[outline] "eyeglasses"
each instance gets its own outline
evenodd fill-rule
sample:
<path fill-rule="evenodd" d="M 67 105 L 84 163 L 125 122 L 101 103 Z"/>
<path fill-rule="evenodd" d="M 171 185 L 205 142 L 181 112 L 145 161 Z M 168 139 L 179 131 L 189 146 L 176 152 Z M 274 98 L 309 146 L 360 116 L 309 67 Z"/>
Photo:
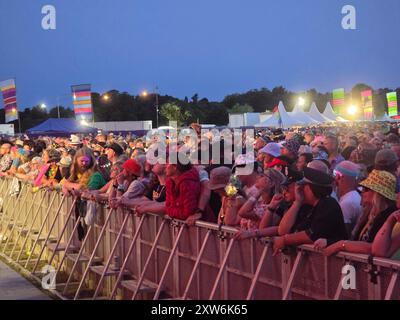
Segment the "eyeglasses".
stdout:
<path fill-rule="evenodd" d="M 372 190 L 363 186 L 359 186 L 357 189 L 357 191 L 361 194 L 371 191 Z"/>

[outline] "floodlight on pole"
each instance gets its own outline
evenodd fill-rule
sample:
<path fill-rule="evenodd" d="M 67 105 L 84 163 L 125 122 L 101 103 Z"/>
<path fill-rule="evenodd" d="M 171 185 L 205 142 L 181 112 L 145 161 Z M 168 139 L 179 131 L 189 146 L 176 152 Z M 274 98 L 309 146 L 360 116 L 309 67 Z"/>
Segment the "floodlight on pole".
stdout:
<path fill-rule="evenodd" d="M 299 106 L 303 107 L 305 104 L 305 99 L 303 97 L 299 97 L 298 100 L 298 102 Z"/>
<path fill-rule="evenodd" d="M 40 106 L 41 110 L 42 108 L 43 110 L 47 108 L 46 104 L 42 103 Z"/>

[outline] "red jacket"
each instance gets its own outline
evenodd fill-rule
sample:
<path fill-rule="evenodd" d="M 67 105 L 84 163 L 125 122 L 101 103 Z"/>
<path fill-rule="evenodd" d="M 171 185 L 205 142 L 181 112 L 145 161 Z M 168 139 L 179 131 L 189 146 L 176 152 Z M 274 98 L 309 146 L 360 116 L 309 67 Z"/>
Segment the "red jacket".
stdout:
<path fill-rule="evenodd" d="M 171 179 L 167 179 L 166 184 L 166 211 L 169 216 L 176 219 L 185 220 L 191 215 L 193 215 L 198 207 L 198 199 L 199 201 L 201 187 L 200 186 L 199 174 L 195 167 L 187 171 L 177 178 L 176 182 Z"/>

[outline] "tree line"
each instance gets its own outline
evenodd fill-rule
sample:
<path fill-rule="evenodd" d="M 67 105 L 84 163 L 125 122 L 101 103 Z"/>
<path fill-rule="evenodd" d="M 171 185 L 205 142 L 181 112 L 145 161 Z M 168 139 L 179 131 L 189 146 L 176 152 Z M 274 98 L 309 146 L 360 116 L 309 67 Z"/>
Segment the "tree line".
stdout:
<path fill-rule="evenodd" d="M 211 101 L 205 97 L 201 98 L 196 93 L 190 98 L 186 97 L 182 99 L 167 95 L 158 95 L 159 117 L 159 125 L 167 125 L 170 120 L 178 121 L 178 125 L 186 125 L 193 122 L 205 124 L 227 125 L 230 113 L 259 112 L 272 111 L 279 101 L 283 102 L 288 111 L 292 110 L 300 96 L 304 98 L 308 107 L 314 101 L 322 113 L 326 105 L 332 98 L 332 92 L 321 93 L 314 89 L 303 92 L 292 92 L 281 86 L 272 89 L 264 88 L 250 90 L 244 93 L 235 93 L 225 96 L 222 101 Z M 154 128 L 156 124 L 156 94 L 150 94 L 146 96 L 134 95 L 116 90 L 112 90 L 106 93 L 107 97 L 96 92 L 92 93 L 92 101 L 95 121 L 133 121 L 152 120 Z M 361 106 L 361 92 L 365 90 L 373 90 L 373 103 L 375 115 L 382 116 L 387 110 L 386 93 L 396 91 L 400 95 L 400 88 L 394 89 L 386 88 L 374 89 L 366 84 L 357 84 L 346 95 L 346 104 L 353 104 Z M 47 111 L 42 109 L 37 105 L 19 112 L 22 130 L 24 131 L 50 118 L 57 118 L 59 113 L 56 106 Z M 59 115 L 63 118 L 70 118 L 74 117 L 73 109 L 61 106 Z M 4 122 L 4 109 L 0 109 L 0 118 Z M 15 122 L 16 132 L 19 124 Z"/>

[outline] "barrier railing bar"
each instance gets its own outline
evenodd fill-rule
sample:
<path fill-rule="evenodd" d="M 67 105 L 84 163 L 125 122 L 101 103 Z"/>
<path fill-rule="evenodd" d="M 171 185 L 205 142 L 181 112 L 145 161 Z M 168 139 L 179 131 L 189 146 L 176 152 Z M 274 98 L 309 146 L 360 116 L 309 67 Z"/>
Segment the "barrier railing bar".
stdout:
<path fill-rule="evenodd" d="M 112 248 L 110 252 L 109 256 L 105 265 L 94 294 L 92 299 L 95 300 L 97 297 L 102 285 L 105 276 L 107 272 L 112 259 L 119 243 L 124 230 L 126 225 L 128 221 L 129 216 L 131 215 L 130 212 L 124 212 L 125 216 L 119 232 Z M 123 268 L 121 272 L 124 272 Z"/>
<path fill-rule="evenodd" d="M 8 212 L 8 208 L 10 204 L 13 200 L 13 197 L 8 194 L 10 187 L 9 185 L 9 187 L 6 191 L 6 199 L 8 199 L 7 203 L 3 206 L 3 214 L 0 219 L 0 225 L 3 225 L 3 221 L 9 221 L 7 220 L 3 220 L 10 218 L 11 220 L 10 215 L 14 216 L 13 215 L 15 211 L 11 211 L 11 213 L 10 214 L 6 213 Z M 17 197 L 17 202 L 22 194 L 21 189 Z M 23 188 L 25 186 L 24 184 Z"/>
<path fill-rule="evenodd" d="M 12 201 L 11 197 L 10 196 L 10 201 L 8 202 L 7 207 L 4 211 L 3 209 L 4 218 L 2 215 L 2 220 L 0 221 L 0 225 L 4 225 L 3 226 L 2 230 L 5 230 L 4 232 L 2 231 L 2 239 L 4 239 L 4 237 L 7 233 L 9 224 L 11 223 L 12 219 L 14 219 L 14 224 L 18 223 L 17 222 L 15 218 L 15 211 L 17 210 L 11 210 L 10 214 L 9 214 L 6 216 L 9 205 Z M 17 203 L 19 203 L 19 201 L 22 196 L 25 185 L 23 185 L 17 197 L 16 202 Z M 5 224 L 5 226 L 3 222 L 5 216 L 7 220 Z M 20 214 L 20 211 L 18 211 L 18 218 Z M 25 192 L 25 198 L 27 194 Z M 5 252 L 3 251 L 2 251 L 3 253 Z"/>
<path fill-rule="evenodd" d="M 39 232 L 33 245 L 31 248 L 30 253 L 25 264 L 24 268 L 26 269 L 30 261 L 33 254 L 42 232 L 46 223 L 47 217 L 48 217 L 52 206 L 54 202 L 57 195 L 57 193 L 54 193 L 53 197 L 48 208 L 44 219 L 39 230 Z M 44 243 L 42 250 L 45 250 L 43 249 L 45 245 Z M 39 256 L 38 261 L 40 260 L 40 257 Z"/>
<path fill-rule="evenodd" d="M 21 201 L 17 201 L 16 206 L 13 210 L 14 212 L 17 211 L 16 217 L 15 215 L 14 218 L 14 222 L 12 223 L 12 227 L 9 234 L 7 236 L 8 224 L 6 224 L 6 227 L 4 235 L 5 235 L 7 239 L 5 244 L 2 250 L 3 255 L 4 254 L 9 244 L 11 239 L 13 236 L 14 231 L 17 226 L 19 222 L 20 216 L 21 218 L 21 213 L 23 212 L 22 208 L 27 199 L 28 195 L 28 193 L 27 191 L 24 195 L 22 202 Z"/>
<path fill-rule="evenodd" d="M 28 231 L 25 237 L 17 258 L 16 262 L 19 263 L 21 256 L 33 229 L 36 221 L 39 215 L 41 207 L 46 196 L 46 192 L 42 191 L 43 195 L 40 202 L 35 214 L 32 220 Z"/>
<path fill-rule="evenodd" d="M 229 255 L 233 247 L 234 241 L 234 239 L 232 238 L 229 243 L 228 247 L 224 256 L 218 273 L 211 292 L 209 298 L 209 300 L 213 300 L 214 297 L 217 289 L 219 285 L 220 280 L 225 270 L 226 265 L 229 257 Z"/>
<path fill-rule="evenodd" d="M 145 216 L 146 215 L 143 215 L 140 220 L 139 224 L 137 227 L 133 238 L 127 253 L 126 253 L 124 261 L 113 288 L 110 298 L 112 300 L 115 295 L 117 290 L 120 282 L 124 273 L 125 268 L 128 263 L 130 256 L 134 248 L 139 235 L 144 222 Z M 138 262 L 139 266 L 140 264 L 140 259 Z"/>
<path fill-rule="evenodd" d="M 12 257 L 13 254 L 19 240 L 22 234 L 27 223 L 29 217 L 33 209 L 35 202 L 36 197 L 38 194 L 39 193 L 35 193 L 33 197 L 31 205 L 30 205 L 29 209 L 25 215 L 24 220 L 23 220 L 21 229 L 16 238 L 14 243 L 13 247 L 9 256 Z M 15 223 L 14 228 L 16 225 Z"/>
<path fill-rule="evenodd" d="M 99 246 L 104 234 L 112 214 L 113 213 L 115 209 L 111 208 L 110 208 L 103 226 L 101 229 L 100 233 L 92 253 L 86 267 L 78 288 L 75 294 L 74 299 L 74 300 L 78 300 L 80 292 L 82 288 L 87 275 L 89 273 L 91 265 L 93 261 L 96 254 L 96 252 Z"/>
<path fill-rule="evenodd" d="M 255 288 L 259 279 L 259 276 L 265 260 L 266 256 L 268 252 L 269 245 L 265 245 L 262 252 L 260 259 L 255 272 L 254 277 L 251 284 L 250 288 L 247 295 L 246 300 L 250 300 L 253 299 L 253 296 Z"/>
<path fill-rule="evenodd" d="M 182 298 L 184 301 L 187 297 L 191 285 L 198 268 L 200 265 L 201 259 L 203 255 L 207 244 L 210 237 L 212 231 L 210 230 L 208 230 L 203 241 L 197 258 L 194 266 L 191 273 L 189 278 L 185 289 L 183 294 Z"/>
<path fill-rule="evenodd" d="M 384 300 L 391 300 L 393 295 L 393 292 L 397 283 L 399 275 L 399 273 L 395 271 L 392 276 L 387 289 Z"/>
<path fill-rule="evenodd" d="M 292 286 L 298 271 L 300 268 L 300 264 L 302 260 L 303 255 L 303 251 L 301 249 L 297 254 L 288 282 L 283 295 L 282 300 L 287 300 L 289 296 Z"/>
<path fill-rule="evenodd" d="M 180 239 L 183 233 L 185 226 L 183 223 L 180 228 L 174 244 L 166 264 L 162 275 L 158 284 L 158 286 L 153 298 L 153 300 L 157 300 L 161 292 L 164 281 L 167 274 L 168 270 L 179 244 Z"/>
<path fill-rule="evenodd" d="M 54 258 L 57 253 L 57 250 L 60 244 L 69 220 L 71 217 L 76 204 L 77 199 L 75 197 L 68 213 L 68 215 L 66 221 L 62 230 L 58 238 L 56 245 L 52 254 L 49 260 L 48 259 L 48 264 L 51 265 Z M 60 214 L 61 208 L 54 217 L 45 240 L 42 246 L 40 253 L 32 271 L 34 274 L 39 264 L 41 258 L 45 250 L 54 228 Z M 43 222 L 43 225 L 45 225 L 47 221 L 49 216 L 49 211 Z M 49 207 L 49 210 L 52 206 L 52 203 Z M 40 236 L 41 232 L 39 232 Z"/>
<path fill-rule="evenodd" d="M 65 260 L 67 256 L 68 250 L 71 245 L 77 229 L 79 225 L 79 223 L 83 220 L 81 216 L 78 216 L 74 225 L 74 227 L 72 231 L 65 247 L 65 249 L 59 263 L 56 271 L 55 276 L 55 278 L 60 271 Z"/>
<path fill-rule="evenodd" d="M 150 263 L 150 261 L 156 248 L 167 220 L 163 218 L 163 220 L 156 235 L 153 245 L 146 260 L 145 264 L 142 270 L 142 272 L 138 280 L 137 285 L 134 292 L 133 293 L 131 301 L 132 300 L 134 300 L 139 292 L 144 279 L 145 274 Z"/>
<path fill-rule="evenodd" d="M 64 296 L 66 295 L 67 289 L 69 285 L 75 271 L 80 261 L 80 259 L 83 254 L 85 247 L 86 243 L 88 240 L 92 230 L 94 230 L 93 226 L 89 226 L 89 227 L 85 236 L 81 244 L 78 254 L 71 270 L 68 277 L 67 281 L 64 286 L 62 294 Z"/>

